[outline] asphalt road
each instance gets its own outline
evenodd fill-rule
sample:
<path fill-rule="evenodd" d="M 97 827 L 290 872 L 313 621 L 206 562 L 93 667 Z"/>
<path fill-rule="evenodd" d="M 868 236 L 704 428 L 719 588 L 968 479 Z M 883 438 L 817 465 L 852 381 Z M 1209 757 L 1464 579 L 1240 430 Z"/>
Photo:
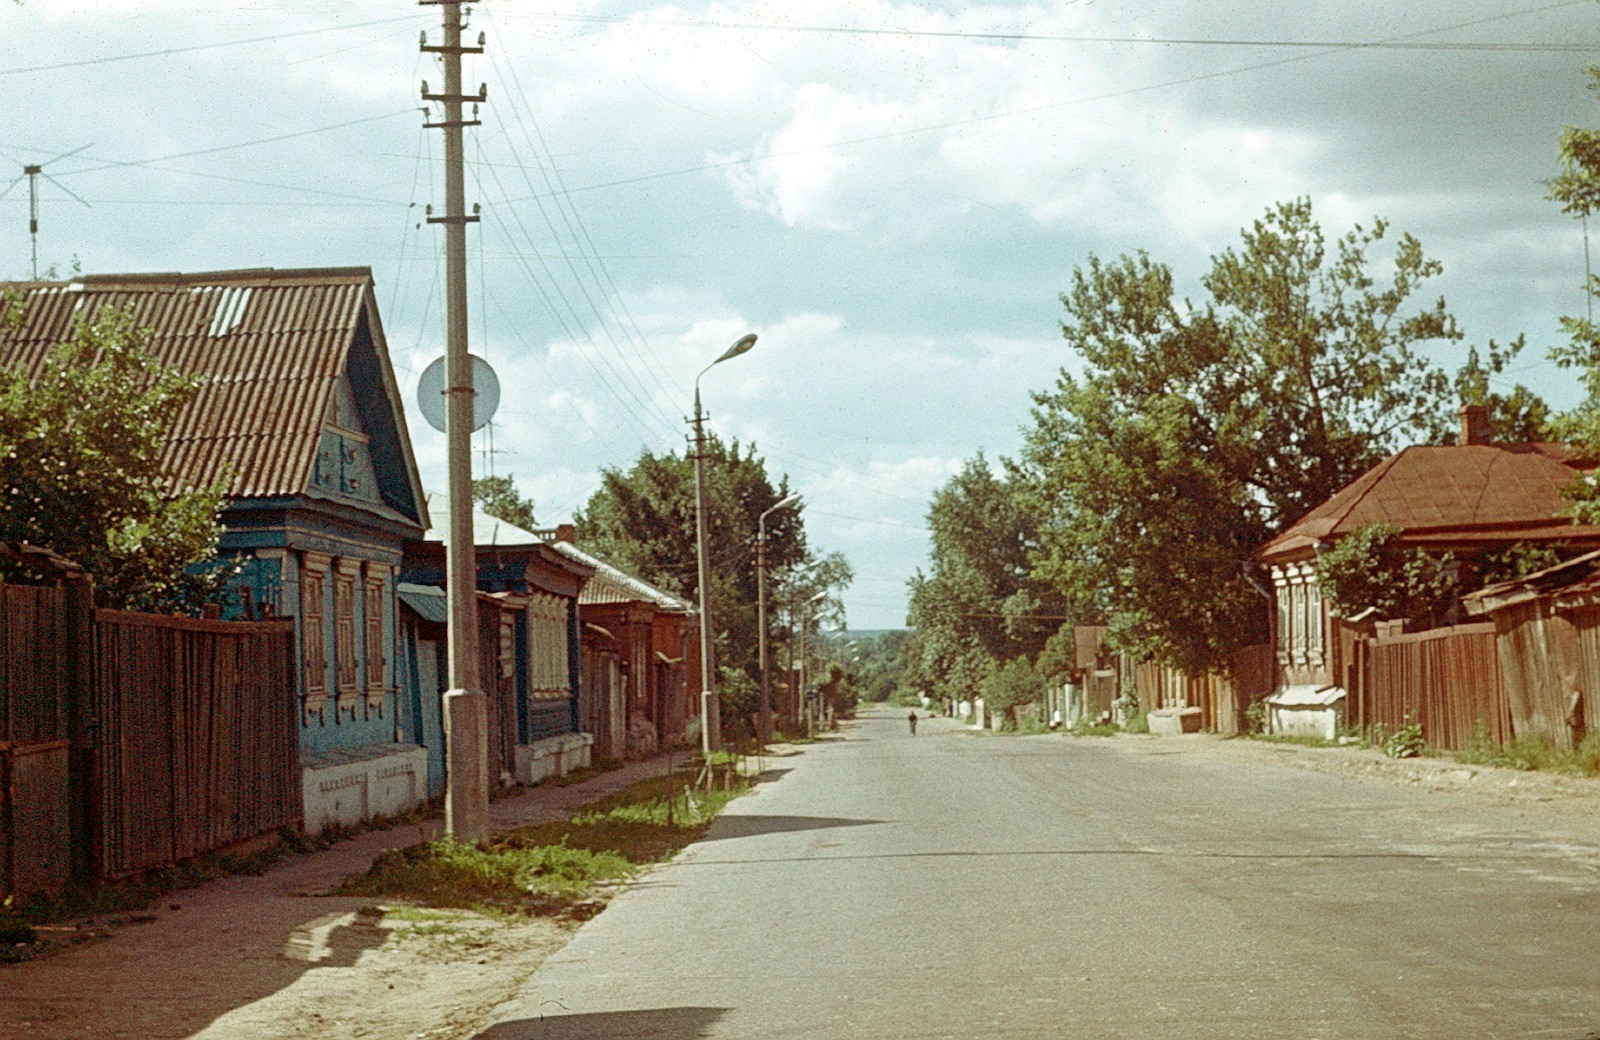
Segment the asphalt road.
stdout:
<path fill-rule="evenodd" d="M 739 1037 L 1406 1038 L 1587 1040 L 1600 1031 L 1600 846 L 1562 832 L 1560 821 L 1445 794 L 1348 779 L 1256 759 L 1166 752 L 1161 741 L 971 736 L 945 720 L 927 720 L 911 738 L 902 711 L 881 712 L 847 735 L 779 761 L 755 794 L 737 801 L 702 842 L 625 892 L 536 973 L 480 1040 Z"/>

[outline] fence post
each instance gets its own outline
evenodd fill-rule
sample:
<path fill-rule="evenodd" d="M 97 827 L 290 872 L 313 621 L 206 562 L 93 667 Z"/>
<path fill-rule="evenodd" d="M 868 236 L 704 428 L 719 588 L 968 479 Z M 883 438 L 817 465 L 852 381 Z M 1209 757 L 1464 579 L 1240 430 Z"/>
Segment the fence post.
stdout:
<path fill-rule="evenodd" d="M 64 631 L 69 750 L 68 759 L 68 785 L 70 852 L 69 868 L 74 881 L 89 882 L 101 876 L 102 864 L 99 769 L 100 706 L 94 666 L 95 639 L 93 582 L 89 575 L 79 571 L 65 578 L 62 626 Z"/>

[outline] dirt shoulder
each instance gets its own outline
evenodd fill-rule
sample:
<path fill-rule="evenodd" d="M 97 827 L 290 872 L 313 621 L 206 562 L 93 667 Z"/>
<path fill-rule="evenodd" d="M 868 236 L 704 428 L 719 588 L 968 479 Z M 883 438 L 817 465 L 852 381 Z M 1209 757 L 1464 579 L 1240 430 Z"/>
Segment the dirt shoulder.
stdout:
<path fill-rule="evenodd" d="M 1317 747 L 1199 734 L 1174 737 L 1124 735 L 1108 738 L 1072 738 L 1106 743 L 1130 754 L 1183 754 L 1218 762 L 1237 761 L 1269 762 L 1368 782 L 1450 793 L 1480 804 L 1535 809 L 1600 821 L 1600 779 L 1458 763 L 1448 757 L 1393 759 L 1370 747 Z"/>
<path fill-rule="evenodd" d="M 317 1038 L 402 1037 L 440 1040 L 467 1035 L 484 1014 L 509 997 L 543 960 L 562 946 L 577 927 L 576 920 L 492 918 L 466 912 L 395 909 L 379 900 L 326 895 L 345 877 L 365 871 L 379 853 L 439 836 L 439 821 L 364 834 L 325 850 L 287 860 L 260 877 L 235 877 L 174 894 L 146 913 L 112 926 L 109 937 L 42 959 L 0 967 L 0 1040 L 148 1040 L 195 1037 L 210 1040 L 293 1040 Z M 668 770 L 666 757 L 615 770 L 567 787 L 541 787 L 491 805 L 491 827 L 496 830 L 562 819 L 584 804 Z"/>

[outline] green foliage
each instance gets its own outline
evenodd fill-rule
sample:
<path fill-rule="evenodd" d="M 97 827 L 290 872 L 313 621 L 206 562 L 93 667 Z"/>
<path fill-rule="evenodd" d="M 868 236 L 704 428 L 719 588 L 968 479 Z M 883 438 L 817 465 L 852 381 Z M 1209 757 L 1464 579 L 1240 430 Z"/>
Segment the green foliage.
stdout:
<path fill-rule="evenodd" d="M 1143 711 L 1136 711 L 1128 717 L 1122 728 L 1124 732 L 1132 734 L 1145 734 L 1149 732 L 1148 713 Z"/>
<path fill-rule="evenodd" d="M 95 579 L 98 601 L 107 606 L 158 611 L 195 611 L 204 600 L 217 599 L 228 574 L 215 561 L 223 483 L 207 489 L 175 488 L 158 463 L 165 433 L 202 381 L 154 364 L 144 349 L 148 336 L 126 313 L 108 309 L 74 326 L 70 339 L 56 348 L 36 381 L 16 371 L 0 370 L 0 489 L 0 541 L 23 541 L 48 548 L 81 564 Z"/>
<path fill-rule="evenodd" d="M 1428 746 L 1424 738 L 1421 722 L 1408 721 L 1393 731 L 1383 734 L 1379 743 L 1380 748 L 1387 757 L 1399 759 L 1419 757 L 1427 753 Z"/>
<path fill-rule="evenodd" d="M 1576 372 L 1586 396 L 1577 407 L 1553 420 L 1554 431 L 1561 440 L 1600 452 L 1600 327 L 1586 317 L 1566 316 L 1559 320 L 1567 339 L 1550 350 L 1550 357 L 1558 366 Z M 1547 184 L 1549 197 L 1570 215 L 1588 218 L 1600 203 L 1600 130 L 1567 126 L 1559 142 L 1562 171 Z M 1600 523 L 1600 480 L 1593 475 L 1576 480 L 1565 492 L 1571 503 L 1567 514 L 1578 523 Z M 1590 91 L 1600 95 L 1600 66 L 1591 65 L 1586 69 Z M 1591 281 L 1587 288 L 1591 297 L 1600 293 L 1600 281 Z"/>
<path fill-rule="evenodd" d="M 1043 529 L 1035 573 L 1057 587 L 1076 613 L 1105 619 L 1114 646 L 1194 671 L 1225 666 L 1239 648 L 1266 638 L 1266 609 L 1243 575 L 1253 553 L 1274 532 L 1303 515 L 1407 440 L 1442 440 L 1451 414 L 1449 378 L 1418 349 L 1424 341 L 1460 336 L 1442 301 L 1418 307 L 1408 301 L 1442 269 L 1409 234 L 1396 240 L 1380 283 L 1374 251 L 1386 244 L 1388 225 L 1380 219 L 1328 244 L 1305 199 L 1276 205 L 1242 235 L 1242 247 L 1217 253 L 1203 283 L 1211 299 L 1199 306 L 1177 299 L 1170 270 L 1141 254 L 1106 263 L 1095 257 L 1076 271 L 1065 295 L 1063 334 L 1083 365 L 1080 376 L 1063 371 L 1053 391 L 1037 394 L 1020 466 Z"/>
<path fill-rule="evenodd" d="M 1555 549 L 1547 545 L 1527 542 L 1516 542 L 1501 548 L 1487 552 L 1479 559 L 1477 569 L 1480 582 L 1485 585 L 1517 579 L 1559 563 L 1560 559 Z"/>
<path fill-rule="evenodd" d="M 1267 706 L 1264 700 L 1251 700 L 1245 710 L 1246 730 L 1247 735 L 1260 735 L 1266 733 L 1267 723 Z"/>
<path fill-rule="evenodd" d="M 1077 721 L 1068 732 L 1073 736 L 1088 736 L 1107 737 L 1116 735 L 1121 730 L 1113 722 L 1098 722 L 1092 719 L 1082 718 Z"/>
<path fill-rule="evenodd" d="M 367 873 L 344 883 L 340 894 L 407 898 L 432 906 L 544 913 L 559 912 L 588 895 L 597 884 L 630 876 L 639 866 L 665 859 L 703 834 L 713 817 L 748 786 L 729 791 L 685 792 L 693 774 L 682 773 L 643 782 L 599 801 L 568 820 L 520 828 L 479 847 L 443 840 L 382 853 Z"/>
<path fill-rule="evenodd" d="M 524 530 L 533 530 L 536 526 L 534 501 L 518 492 L 513 477 L 491 475 L 471 480 L 472 500 L 489 515 Z"/>
<path fill-rule="evenodd" d="M 1473 737 L 1466 747 L 1454 755 L 1462 763 L 1484 765 L 1527 771 L 1540 771 L 1583 776 L 1600 776 L 1600 734 L 1589 735 L 1574 749 L 1559 748 L 1540 738 L 1515 737 L 1501 746 L 1491 739 L 1487 724 L 1480 720 L 1475 726 Z"/>
<path fill-rule="evenodd" d="M 1039 540 L 1039 514 L 1019 495 L 1012 475 L 996 475 L 980 452 L 935 493 L 927 516 L 932 546 L 930 572 L 911 578 L 910 619 L 916 630 L 915 655 L 910 662 L 912 681 L 939 699 L 968 700 L 1002 661 L 1037 654 L 1060 626 L 1066 603 L 1051 587 L 1032 576 L 1031 561 Z"/>
<path fill-rule="evenodd" d="M 1491 389 L 1490 380 L 1503 374 L 1508 366 L 1525 348 L 1525 336 L 1520 336 L 1504 349 L 1491 339 L 1486 348 L 1487 360 L 1482 360 L 1476 347 L 1469 348 L 1467 360 L 1455 375 L 1454 384 L 1456 396 L 1461 404 L 1487 407 L 1491 418 L 1495 440 L 1513 443 L 1530 443 L 1551 441 L 1555 436 L 1550 408 L 1540 396 L 1521 383 L 1516 384 L 1509 394 L 1501 394 Z"/>
<path fill-rule="evenodd" d="M 1436 557 L 1403 545 L 1400 531 L 1391 525 L 1375 524 L 1357 528 L 1316 560 L 1317 582 L 1330 609 L 1340 616 L 1351 617 L 1371 607 L 1382 618 L 1435 619 L 1447 610 L 1459 589 L 1450 572 L 1451 556 Z"/>
<path fill-rule="evenodd" d="M 760 689 L 758 681 L 753 679 L 744 669 L 723 665 L 718 667 L 717 694 L 720 705 L 722 723 L 726 738 L 736 740 L 745 739 L 752 735 L 751 720 L 759 715 L 760 703 Z"/>
<path fill-rule="evenodd" d="M 987 708 L 1002 724 L 999 728 L 1009 728 L 1014 718 L 1014 709 L 1040 701 L 1044 691 L 1044 684 L 1034 667 L 1032 660 L 1024 656 L 1012 659 L 998 666 L 986 676 L 979 689 Z"/>
<path fill-rule="evenodd" d="M 575 519 L 586 550 L 676 595 L 697 602 L 696 502 L 693 460 L 688 455 L 658 454 L 645 450 L 629 470 L 604 469 L 600 486 Z M 774 485 L 757 450 L 708 434 L 703 468 L 706 490 L 707 542 L 711 573 L 711 601 L 718 661 L 756 675 L 758 591 L 754 544 L 760 515 L 791 493 L 786 478 Z M 800 571 L 810 563 L 823 570 L 828 580 L 849 584 L 849 566 L 837 554 L 816 561 L 807 553 L 802 505 L 774 511 L 766 520 L 768 576 Z M 784 603 L 782 582 L 769 583 L 769 624 L 776 624 L 777 606 Z"/>

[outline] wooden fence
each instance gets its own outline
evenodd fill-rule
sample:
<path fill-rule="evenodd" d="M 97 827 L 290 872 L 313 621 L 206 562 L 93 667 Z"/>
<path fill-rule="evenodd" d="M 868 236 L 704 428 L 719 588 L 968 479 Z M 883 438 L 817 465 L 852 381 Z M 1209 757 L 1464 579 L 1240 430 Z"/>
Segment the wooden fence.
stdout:
<path fill-rule="evenodd" d="M 1481 726 L 1491 740 L 1501 744 L 1513 734 L 1512 717 L 1502 673 L 1494 624 L 1470 624 L 1410 634 L 1358 639 L 1351 676 L 1356 680 L 1347 687 L 1347 718 L 1350 723 L 1370 730 L 1375 724 L 1391 730 L 1414 722 L 1421 725 L 1424 738 L 1433 748 L 1459 751 L 1469 743 Z"/>
<path fill-rule="evenodd" d="M 238 623 L 165 617 L 94 609 L 92 589 L 80 571 L 71 568 L 60 583 L 42 586 L 0 584 L 0 897 L 58 893 L 72 877 L 85 881 L 113 878 L 189 859 L 300 822 L 301 802 L 292 622 Z"/>
<path fill-rule="evenodd" d="M 1201 713 L 1201 729 L 1229 736 L 1242 732 L 1245 706 L 1271 692 L 1274 674 L 1268 645 L 1244 647 L 1236 657 L 1233 666 L 1229 671 L 1190 675 L 1175 668 L 1145 662 L 1133 666 L 1133 683 L 1141 707 L 1146 710 L 1188 707 L 1198 708 Z"/>
<path fill-rule="evenodd" d="M 94 782 L 98 875 L 112 878 L 188 859 L 299 822 L 302 815 L 292 631 L 291 622 L 242 623 L 167 617 L 99 610 L 95 612 L 94 706 L 99 729 Z"/>
<path fill-rule="evenodd" d="M 69 676 L 62 663 L 72 660 L 74 635 L 68 623 L 66 586 L 41 587 L 0 584 L 0 897 L 59 892 L 69 877 L 72 817 L 69 778 Z"/>

